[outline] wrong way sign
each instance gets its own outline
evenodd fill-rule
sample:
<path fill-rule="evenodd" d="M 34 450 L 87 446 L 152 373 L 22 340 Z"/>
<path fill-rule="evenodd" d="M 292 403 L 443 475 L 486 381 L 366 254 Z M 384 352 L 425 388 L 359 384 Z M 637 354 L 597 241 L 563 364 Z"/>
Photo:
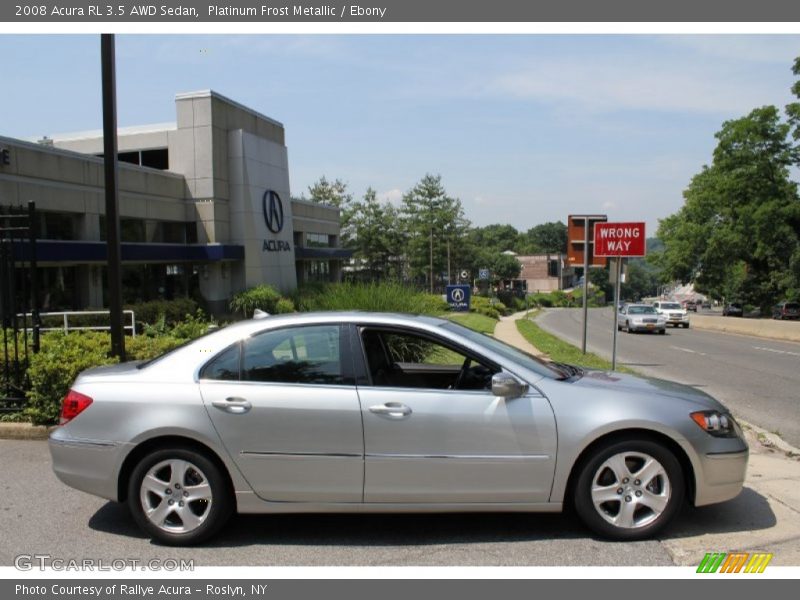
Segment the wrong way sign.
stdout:
<path fill-rule="evenodd" d="M 605 223 L 596 223 L 594 227 L 594 255 L 600 257 L 643 257 L 646 253 L 645 222 L 629 222 L 619 223 L 607 222 Z"/>

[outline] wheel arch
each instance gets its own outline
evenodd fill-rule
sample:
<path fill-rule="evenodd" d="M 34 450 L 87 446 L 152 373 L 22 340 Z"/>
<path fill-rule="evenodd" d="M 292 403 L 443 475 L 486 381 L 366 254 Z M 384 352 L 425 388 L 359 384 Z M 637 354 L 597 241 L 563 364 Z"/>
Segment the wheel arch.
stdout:
<path fill-rule="evenodd" d="M 663 445 L 675 456 L 679 463 L 684 477 L 685 495 L 690 502 L 694 503 L 696 488 L 695 471 L 690 459 L 686 452 L 674 439 L 663 433 L 649 429 L 637 428 L 630 428 L 606 433 L 594 440 L 584 448 L 572 464 L 565 488 L 563 502 L 564 506 L 572 506 L 574 502 L 576 482 L 584 466 L 601 446 L 627 440 L 648 440 Z"/>
<path fill-rule="evenodd" d="M 119 471 L 117 482 L 117 497 L 119 502 L 126 502 L 128 493 L 128 484 L 132 473 L 138 463 L 149 453 L 166 448 L 182 448 L 197 451 L 213 462 L 219 469 L 225 479 L 229 492 L 234 503 L 236 498 L 235 489 L 228 467 L 219 455 L 209 446 L 195 439 L 178 435 L 163 435 L 142 441 L 126 456 Z"/>

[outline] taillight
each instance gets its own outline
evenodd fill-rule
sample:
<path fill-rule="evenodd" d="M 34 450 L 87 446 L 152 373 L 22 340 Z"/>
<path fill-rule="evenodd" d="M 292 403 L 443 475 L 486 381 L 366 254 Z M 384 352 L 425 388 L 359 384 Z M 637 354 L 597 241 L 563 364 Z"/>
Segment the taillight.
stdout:
<path fill-rule="evenodd" d="M 85 395 L 70 389 L 62 402 L 59 425 L 64 425 L 73 419 L 91 405 L 93 399 Z"/>

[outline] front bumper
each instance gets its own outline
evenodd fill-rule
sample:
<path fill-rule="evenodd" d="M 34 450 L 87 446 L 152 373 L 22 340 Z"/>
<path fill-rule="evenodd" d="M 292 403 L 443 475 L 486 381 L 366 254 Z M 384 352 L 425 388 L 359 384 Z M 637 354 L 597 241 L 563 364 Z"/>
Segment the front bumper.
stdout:
<path fill-rule="evenodd" d="M 640 332 L 653 331 L 660 331 L 665 330 L 665 323 L 648 324 L 636 323 L 631 323 L 629 327 L 632 331 Z"/>
<path fill-rule="evenodd" d="M 735 497 L 741 492 L 745 480 L 749 455 L 749 450 L 745 447 L 743 451 L 719 453 L 707 453 L 700 457 L 701 471 L 696 478 L 697 485 L 694 506 L 702 506 L 730 500 Z"/>

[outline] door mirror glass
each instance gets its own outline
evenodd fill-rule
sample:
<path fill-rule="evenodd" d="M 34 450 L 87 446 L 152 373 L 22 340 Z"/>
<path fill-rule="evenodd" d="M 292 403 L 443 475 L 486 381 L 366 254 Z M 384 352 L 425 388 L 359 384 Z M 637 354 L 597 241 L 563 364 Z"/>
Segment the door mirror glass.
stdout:
<path fill-rule="evenodd" d="M 528 390 L 529 386 L 519 381 L 513 376 L 507 373 L 496 373 L 492 378 L 492 393 L 497 396 L 507 398 L 515 398 L 524 395 Z"/>

